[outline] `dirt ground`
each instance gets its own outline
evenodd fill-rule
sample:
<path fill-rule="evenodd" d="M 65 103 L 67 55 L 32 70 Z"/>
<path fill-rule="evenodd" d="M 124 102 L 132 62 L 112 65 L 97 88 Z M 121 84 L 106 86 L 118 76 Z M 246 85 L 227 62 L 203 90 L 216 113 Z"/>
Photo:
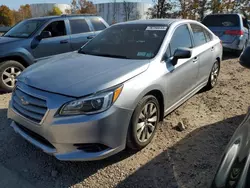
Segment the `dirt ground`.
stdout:
<path fill-rule="evenodd" d="M 239 65 L 238 60 L 234 57 L 229 56 L 224 59 L 221 65 L 221 71 L 218 84 L 213 90 L 206 92 L 200 92 L 167 117 L 159 128 L 153 142 L 140 152 L 135 153 L 123 152 L 107 159 L 101 161 L 91 162 L 61 162 L 37 149 L 17 135 L 9 126 L 10 122 L 6 117 L 7 105 L 10 98 L 10 94 L 1 94 L 0 99 L 0 165 L 14 175 L 2 176 L 3 173 L 0 167 L 0 182 L 8 181 L 8 177 L 16 177 L 21 180 L 32 186 L 44 188 L 71 187 L 75 188 L 90 187 L 116 187 L 120 188 L 125 187 L 143 187 L 192 188 L 198 187 L 203 188 L 209 187 L 223 151 L 232 134 L 243 119 L 250 103 L 250 70 L 245 69 Z M 182 121 L 187 128 L 184 131 L 180 132 L 172 128 Z M 6 184 L 6 187 L 15 187 L 10 184 Z"/>

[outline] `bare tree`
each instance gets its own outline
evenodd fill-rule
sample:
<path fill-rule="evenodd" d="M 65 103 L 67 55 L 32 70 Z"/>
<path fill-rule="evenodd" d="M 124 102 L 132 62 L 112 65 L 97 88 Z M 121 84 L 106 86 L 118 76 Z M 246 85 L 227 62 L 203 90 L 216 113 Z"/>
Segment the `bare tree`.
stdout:
<path fill-rule="evenodd" d="M 154 6 L 148 9 L 148 11 L 146 13 L 149 18 L 163 18 L 172 17 L 173 13 L 172 9 L 173 7 L 173 3 L 171 1 L 167 0 L 153 0 Z"/>
<path fill-rule="evenodd" d="M 116 17 L 118 10 L 119 12 L 119 7 L 117 5 L 116 0 L 114 0 L 113 3 L 113 13 L 112 18 L 113 18 L 112 22 L 113 24 L 116 23 Z"/>
<path fill-rule="evenodd" d="M 123 4 L 123 9 L 125 18 L 125 22 L 126 21 L 130 20 L 133 13 L 134 13 L 135 5 L 132 3 L 124 1 Z"/>

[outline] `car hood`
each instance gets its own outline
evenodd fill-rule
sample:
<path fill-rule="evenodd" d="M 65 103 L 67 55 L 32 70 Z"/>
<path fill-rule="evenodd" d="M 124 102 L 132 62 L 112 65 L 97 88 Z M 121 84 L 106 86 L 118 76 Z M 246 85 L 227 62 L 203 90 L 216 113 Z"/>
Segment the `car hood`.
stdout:
<path fill-rule="evenodd" d="M 250 109 L 249 107 L 248 112 L 243 121 L 236 130 L 230 141 L 227 146 L 222 156 L 222 158 L 211 186 L 211 188 L 221 188 L 232 187 L 250 188 L 250 176 L 249 172 L 250 158 Z"/>
<path fill-rule="evenodd" d="M 0 37 L 0 45 L 3 44 L 4 44 L 16 41 L 21 40 L 23 40 L 23 38 L 19 38 L 5 37 Z"/>
<path fill-rule="evenodd" d="M 112 58 L 97 56 L 86 55 L 73 52 L 51 58 L 45 61 L 41 61 L 29 67 L 18 77 L 18 81 L 23 82 L 28 85 L 39 89 L 55 93 L 63 94 L 68 96 L 79 97 L 94 93 L 122 83 L 131 78 L 143 72 L 147 69 L 149 64 L 149 60 L 136 60 Z"/>

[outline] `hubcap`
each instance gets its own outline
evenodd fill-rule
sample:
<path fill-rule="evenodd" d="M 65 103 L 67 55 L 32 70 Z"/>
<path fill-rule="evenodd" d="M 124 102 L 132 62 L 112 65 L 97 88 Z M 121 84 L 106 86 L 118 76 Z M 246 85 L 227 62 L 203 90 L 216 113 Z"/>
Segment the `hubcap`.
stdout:
<path fill-rule="evenodd" d="M 216 83 L 218 78 L 219 72 L 219 67 L 218 63 L 215 63 L 212 69 L 211 76 L 211 84 L 213 87 Z"/>
<path fill-rule="evenodd" d="M 2 80 L 4 84 L 8 87 L 13 88 L 15 84 L 16 80 L 16 77 L 21 73 L 21 69 L 20 69 L 16 67 L 9 67 L 5 69 L 2 75 Z"/>
<path fill-rule="evenodd" d="M 156 123 L 157 125 L 158 115 L 158 111 L 155 104 L 153 103 L 147 103 L 142 110 L 139 116 L 138 122 L 137 125 L 137 137 L 140 142 L 146 142 L 152 135 L 155 129 Z"/>

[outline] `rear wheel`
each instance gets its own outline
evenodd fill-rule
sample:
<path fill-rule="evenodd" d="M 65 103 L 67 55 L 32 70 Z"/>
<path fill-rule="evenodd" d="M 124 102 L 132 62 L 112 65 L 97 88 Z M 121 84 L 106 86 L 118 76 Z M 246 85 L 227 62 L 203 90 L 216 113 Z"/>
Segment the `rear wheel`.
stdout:
<path fill-rule="evenodd" d="M 217 83 L 220 70 L 220 65 L 218 61 L 217 60 L 214 64 L 210 73 L 209 79 L 207 84 L 205 88 L 207 89 L 205 90 L 209 90 L 213 88 L 216 84 Z"/>
<path fill-rule="evenodd" d="M 0 88 L 8 92 L 11 92 L 15 86 L 16 78 L 25 68 L 22 64 L 18 62 L 13 60 L 8 60 L 10 61 L 5 61 L 0 63 L 0 78 L 1 76 L 0 83 Z"/>
<path fill-rule="evenodd" d="M 159 123 L 160 111 L 158 100 L 153 96 L 152 95 L 148 95 L 148 96 L 143 97 L 139 103 L 138 104 L 133 114 L 130 124 L 128 132 L 127 141 L 127 147 L 131 149 L 139 150 L 148 145 L 151 141 L 155 133 L 158 123 Z"/>

